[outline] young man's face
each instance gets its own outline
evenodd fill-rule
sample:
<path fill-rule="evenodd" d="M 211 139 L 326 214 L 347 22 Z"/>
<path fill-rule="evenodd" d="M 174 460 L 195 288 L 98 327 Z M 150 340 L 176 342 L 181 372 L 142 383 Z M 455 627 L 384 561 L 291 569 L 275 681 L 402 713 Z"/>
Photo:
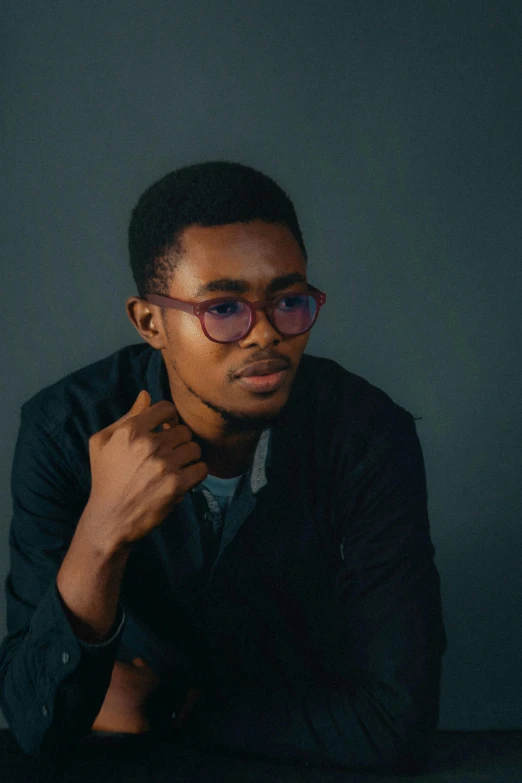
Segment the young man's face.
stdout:
<path fill-rule="evenodd" d="M 191 314 L 171 309 L 165 310 L 166 324 L 162 325 L 158 308 L 154 308 L 155 327 L 162 330 L 164 342 L 160 345 L 168 371 L 173 400 L 177 404 L 184 419 L 198 419 L 240 430 L 265 426 L 286 404 L 294 377 L 309 338 L 309 332 L 296 336 L 282 336 L 269 322 L 263 310 L 257 310 L 257 321 L 245 337 L 229 344 L 220 344 L 209 340 L 203 331 L 199 319 Z M 221 288 L 203 292 L 199 289 L 213 281 L 226 279 L 244 282 L 245 290 L 236 294 L 250 301 L 269 300 L 282 293 L 303 292 L 307 290 L 306 262 L 298 244 L 288 226 L 256 220 L 249 223 L 236 223 L 215 227 L 191 226 L 182 233 L 182 257 L 173 275 L 168 293 L 170 297 L 194 303 L 225 296 L 235 296 L 236 292 Z M 283 359 L 289 365 L 278 388 L 267 392 L 249 387 L 237 378 L 242 369 L 256 361 Z M 276 292 L 267 289 L 274 279 L 289 275 L 301 276 L 302 281 L 284 284 Z"/>

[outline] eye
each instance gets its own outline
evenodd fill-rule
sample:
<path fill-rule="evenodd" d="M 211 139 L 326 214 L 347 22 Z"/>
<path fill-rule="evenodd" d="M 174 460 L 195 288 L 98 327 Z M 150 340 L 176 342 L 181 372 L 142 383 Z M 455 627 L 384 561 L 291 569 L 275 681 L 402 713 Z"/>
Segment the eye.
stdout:
<path fill-rule="evenodd" d="M 231 301 L 227 302 L 224 302 L 214 306 L 209 307 L 207 311 L 210 315 L 220 317 L 224 317 L 236 314 L 240 308 L 240 303 L 236 301 Z"/>
<path fill-rule="evenodd" d="M 296 294 L 292 295 L 290 294 L 283 297 L 278 303 L 278 309 L 289 310 L 298 308 L 302 308 L 306 302 L 308 298 L 306 294 Z"/>

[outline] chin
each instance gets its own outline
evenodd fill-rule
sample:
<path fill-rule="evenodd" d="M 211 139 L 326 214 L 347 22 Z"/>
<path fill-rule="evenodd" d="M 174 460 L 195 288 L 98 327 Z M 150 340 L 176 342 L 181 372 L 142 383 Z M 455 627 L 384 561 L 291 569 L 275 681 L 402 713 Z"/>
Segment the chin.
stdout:
<path fill-rule="evenodd" d="M 262 399 L 255 401 L 256 404 L 247 408 L 239 409 L 220 408 L 218 411 L 223 419 L 230 427 L 233 431 L 262 430 L 270 426 L 276 422 L 285 406 L 287 399 L 287 394 L 282 401 L 280 395 L 277 395 L 278 399 L 273 394 L 272 399 Z"/>
<path fill-rule="evenodd" d="M 265 429 L 276 421 L 287 403 L 290 391 L 286 388 L 280 388 L 271 392 L 262 393 L 258 392 L 254 393 L 241 389 L 239 394 L 231 394 L 231 386 L 224 388 L 221 397 L 222 403 L 212 401 L 197 393 L 188 387 L 191 392 L 207 407 L 219 415 L 227 423 L 229 430 L 239 432 L 259 430 Z"/>

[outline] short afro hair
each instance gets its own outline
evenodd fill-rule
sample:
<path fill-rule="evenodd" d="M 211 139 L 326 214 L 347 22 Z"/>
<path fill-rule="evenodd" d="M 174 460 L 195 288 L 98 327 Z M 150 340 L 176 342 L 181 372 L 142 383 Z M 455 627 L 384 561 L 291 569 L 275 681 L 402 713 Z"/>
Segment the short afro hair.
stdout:
<path fill-rule="evenodd" d="M 287 224 L 303 252 L 306 261 L 307 255 L 293 203 L 280 186 L 269 177 L 250 167 L 238 163 L 225 161 L 210 161 L 181 168 L 166 175 L 143 193 L 132 212 L 128 236 L 131 269 L 139 296 L 143 298 L 149 293 L 168 295 L 170 282 L 178 261 L 174 255 L 182 250 L 181 233 L 191 225 L 216 226 L 259 219 L 267 222 Z"/>

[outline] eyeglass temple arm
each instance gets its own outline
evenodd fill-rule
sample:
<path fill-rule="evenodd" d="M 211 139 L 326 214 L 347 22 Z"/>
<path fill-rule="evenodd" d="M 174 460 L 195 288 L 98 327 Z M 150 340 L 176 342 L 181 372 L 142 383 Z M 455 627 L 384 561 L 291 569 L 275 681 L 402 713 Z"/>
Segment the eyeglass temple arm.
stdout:
<path fill-rule="evenodd" d="M 157 294 L 149 294 L 144 298 L 151 303 L 163 307 L 175 309 L 187 312 L 194 315 L 195 305 L 177 300 Z"/>

